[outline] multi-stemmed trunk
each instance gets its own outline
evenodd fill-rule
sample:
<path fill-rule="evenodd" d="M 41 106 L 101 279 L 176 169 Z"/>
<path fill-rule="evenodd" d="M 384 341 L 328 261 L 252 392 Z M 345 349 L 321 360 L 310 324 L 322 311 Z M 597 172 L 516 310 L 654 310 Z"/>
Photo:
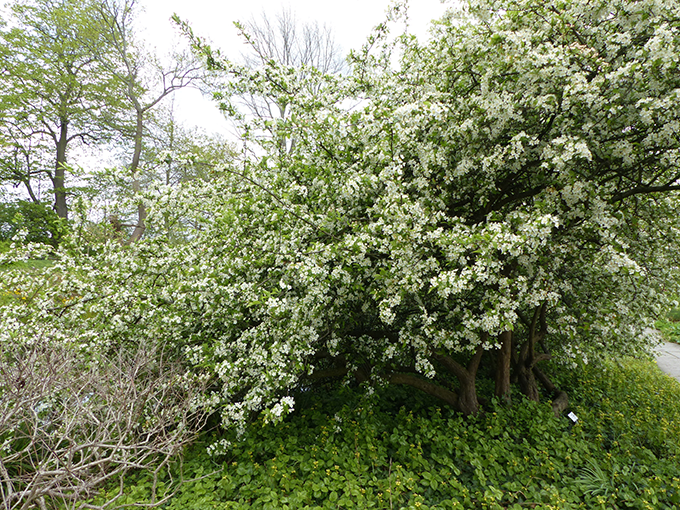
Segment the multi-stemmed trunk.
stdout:
<path fill-rule="evenodd" d="M 512 344 L 512 331 L 508 330 L 501 333 L 499 337 L 500 348 L 497 354 L 496 359 L 495 388 L 495 396 L 500 398 L 509 403 L 511 400 L 511 387 L 510 382 L 511 376 Z"/>
<path fill-rule="evenodd" d="M 500 348 L 497 353 L 495 361 L 495 394 L 507 403 L 511 402 L 511 378 L 513 374 L 519 384 L 521 392 L 531 400 L 538 402 L 540 398 L 538 380 L 553 397 L 552 407 L 556 417 L 565 410 L 568 404 L 567 394 L 558 389 L 536 365 L 540 361 L 549 359 L 550 355 L 546 353 L 536 354 L 535 347 L 537 343 L 542 343 L 547 332 L 546 317 L 546 304 L 536 308 L 528 329 L 528 336 L 516 353 L 513 347 L 513 334 L 511 330 L 504 331 L 499 336 Z M 480 410 L 480 401 L 476 389 L 476 379 L 488 339 L 488 334 L 483 332 L 473 355 L 465 366 L 449 355 L 441 352 L 431 352 L 430 361 L 440 365 L 458 380 L 458 387 L 454 390 L 438 382 L 428 379 L 417 373 L 412 366 L 384 375 L 385 379 L 393 384 L 407 385 L 433 396 L 465 415 L 476 415 Z M 351 372 L 344 357 L 332 358 L 336 364 L 333 368 L 317 371 L 309 377 L 311 381 L 328 378 L 345 376 Z M 354 371 L 357 381 L 362 382 L 370 379 L 371 366 Z"/>
<path fill-rule="evenodd" d="M 542 341 L 545 337 L 547 333 L 547 329 L 546 314 L 547 304 L 543 303 L 541 306 L 536 308 L 529 326 L 528 338 L 522 345 L 519 354 L 516 367 L 519 385 L 522 392 L 529 399 L 536 402 L 540 401 L 540 397 L 537 382 L 534 373 L 534 368 L 539 361 L 549 359 L 550 355 L 546 353 L 536 354 L 536 344 Z"/>

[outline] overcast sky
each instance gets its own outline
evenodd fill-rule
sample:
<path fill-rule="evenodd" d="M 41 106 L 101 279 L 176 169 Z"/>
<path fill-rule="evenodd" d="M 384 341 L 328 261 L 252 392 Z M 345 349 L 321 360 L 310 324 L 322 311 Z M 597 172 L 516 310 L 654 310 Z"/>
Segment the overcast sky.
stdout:
<path fill-rule="evenodd" d="M 242 53 L 244 46 L 233 24 L 237 20 L 244 21 L 260 17 L 263 12 L 273 19 L 282 9 L 290 9 L 300 22 L 317 22 L 329 26 L 344 53 L 361 46 L 373 27 L 384 20 L 384 14 L 391 0 L 350 0 L 336 1 L 307 0 L 139 0 L 144 11 L 139 18 L 144 31 L 143 36 L 150 46 L 156 46 L 160 53 L 167 51 L 178 38 L 177 31 L 169 18 L 176 12 L 181 18 L 189 22 L 196 34 L 209 40 L 231 58 L 236 58 Z M 200 92 L 194 90 L 177 93 L 175 100 L 176 111 L 180 120 L 189 125 L 198 125 L 210 132 L 216 131 L 226 133 L 229 129 L 229 125 L 209 100 L 201 98 Z M 420 37 L 427 37 L 427 28 L 431 20 L 440 17 L 451 3 L 444 4 L 439 0 L 411 0 L 409 8 L 410 30 Z"/>

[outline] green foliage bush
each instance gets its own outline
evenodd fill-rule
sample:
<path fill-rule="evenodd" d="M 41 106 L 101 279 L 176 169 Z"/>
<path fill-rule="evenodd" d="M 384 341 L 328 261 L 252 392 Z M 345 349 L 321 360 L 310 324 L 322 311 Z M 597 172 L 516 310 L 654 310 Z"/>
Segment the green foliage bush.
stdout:
<path fill-rule="evenodd" d="M 669 320 L 673 322 L 680 322 L 680 308 L 673 308 L 667 315 L 668 320 Z"/>
<path fill-rule="evenodd" d="M 680 385 L 663 374 L 650 362 L 631 360 L 608 363 L 603 370 L 588 366 L 564 375 L 561 383 L 571 391 L 572 409 L 580 419 L 574 426 L 567 418 L 553 418 L 549 405 L 523 401 L 510 406 L 494 401 L 482 415 L 465 418 L 449 409 L 440 409 L 431 399 L 394 386 L 369 396 L 357 388 L 337 387 L 304 392 L 296 398 L 301 407 L 280 423 L 267 425 L 256 419 L 241 438 L 211 433 L 186 453 L 183 476 L 193 479 L 172 499 L 166 508 L 188 510 L 252 508 L 273 509 L 373 508 L 565 509 L 580 508 L 653 509 L 676 508 L 680 503 L 680 449 L 675 439 L 680 436 Z M 136 475 L 122 503 L 143 502 L 151 482 L 143 472 Z M 227 448 L 223 454 L 207 454 L 215 445 Z"/>
<path fill-rule="evenodd" d="M 12 238 L 21 231 L 26 231 L 25 242 L 31 242 L 42 243 L 56 246 L 66 231 L 66 223 L 46 204 L 27 201 L 0 203 L 0 250 L 10 242 Z"/>

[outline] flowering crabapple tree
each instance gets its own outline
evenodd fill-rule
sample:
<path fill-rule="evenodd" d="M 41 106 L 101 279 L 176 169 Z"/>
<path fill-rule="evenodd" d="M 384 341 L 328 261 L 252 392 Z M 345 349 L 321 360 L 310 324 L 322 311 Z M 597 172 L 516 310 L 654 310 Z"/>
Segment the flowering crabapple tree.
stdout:
<path fill-rule="evenodd" d="M 15 269 L 3 270 L 3 291 L 14 295 L 1 306 L 0 342 L 30 343 L 34 337 L 75 348 L 94 359 L 122 345 L 160 345 L 184 370 L 183 385 L 205 389 L 190 400 L 192 409 L 219 412 L 224 426 L 242 428 L 256 412 L 276 421 L 293 408 L 295 389 L 339 376 L 368 385 L 399 384 L 418 388 L 467 415 L 479 412 L 476 378 L 480 369 L 494 376 L 497 396 L 510 400 L 512 379 L 529 399 L 540 399 L 539 383 L 552 395 L 556 414 L 568 403 L 540 363 L 552 356 L 565 371 L 573 363 L 644 352 L 651 342 L 645 331 L 662 308 L 676 276 L 672 248 L 678 239 L 675 192 L 678 188 L 680 7 L 654 0 L 549 3 L 523 0 L 512 2 L 474 2 L 434 24 L 431 41 L 422 44 L 410 36 L 390 37 L 387 24 L 378 27 L 363 50 L 352 55 L 352 76 L 342 77 L 309 71 L 310 86 L 299 87 L 299 74 L 275 61 L 244 75 L 184 27 L 209 67 L 255 92 L 286 95 L 291 115 L 275 121 L 274 130 L 297 141 L 283 156 L 274 137 L 262 138 L 253 156 L 222 167 L 213 180 L 184 183 L 146 193 L 149 225 L 181 220 L 196 227 L 182 243 L 170 243 L 159 234 L 124 248 L 115 242 L 91 251 L 65 244 L 52 253 L 55 263 L 36 275 Z"/>
<path fill-rule="evenodd" d="M 678 158 L 680 9 L 671 3 L 654 1 L 545 2 L 523 1 L 471 1 L 465 10 L 450 13 L 433 26 L 431 41 L 422 45 L 407 35 L 391 40 L 385 24 L 377 28 L 365 50 L 352 56 L 353 77 L 344 83 L 322 75 L 321 93 L 305 96 L 290 78 L 292 71 L 272 61 L 265 71 L 245 76 L 194 36 L 194 44 L 214 70 L 291 99 L 291 116 L 278 127 L 299 141 L 289 159 L 276 158 L 275 151 L 263 144 L 265 156 L 232 173 L 237 183 L 223 189 L 219 233 L 211 234 L 230 246 L 219 271 L 231 271 L 230 308 L 242 301 L 235 330 L 220 319 L 221 341 L 211 334 L 197 363 L 213 362 L 226 388 L 260 394 L 262 377 L 285 387 L 297 380 L 349 374 L 357 379 L 410 385 L 434 395 L 469 415 L 478 411 L 475 377 L 481 364 L 495 373 L 497 396 L 509 399 L 511 376 L 530 399 L 539 400 L 539 381 L 555 395 L 554 408 L 557 414 L 568 402 L 537 364 L 551 356 L 566 362 L 642 352 L 651 344 L 647 328 L 660 309 L 675 270 L 668 249 L 677 237 L 674 192 L 680 188 Z M 356 99 L 361 106 L 345 112 L 346 99 Z M 402 50 L 399 66 L 392 66 L 394 49 Z M 244 372 L 253 380 L 244 388 Z"/>

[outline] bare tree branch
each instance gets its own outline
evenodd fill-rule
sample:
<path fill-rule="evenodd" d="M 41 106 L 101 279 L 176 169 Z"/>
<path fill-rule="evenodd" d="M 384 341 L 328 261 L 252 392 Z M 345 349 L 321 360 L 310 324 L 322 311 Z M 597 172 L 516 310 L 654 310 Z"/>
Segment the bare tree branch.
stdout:
<path fill-rule="evenodd" d="M 118 479 L 119 484 L 130 469 L 150 470 L 156 479 L 167 473 L 170 466 L 181 454 L 182 449 L 196 434 L 206 417 L 192 409 L 192 398 L 201 387 L 185 379 L 182 367 L 158 346 L 119 347 L 98 358 L 79 355 L 75 346 L 57 346 L 39 339 L 30 345 L 3 346 L 0 351 L 0 480 L 0 496 L 3 510 L 14 510 L 45 506 L 47 502 L 61 502 L 65 505 L 94 496 L 102 485 Z M 166 489 L 156 495 L 156 504 L 162 504 L 179 486 L 181 480 L 169 480 Z M 96 506 L 93 502 L 88 508 L 102 508 L 122 495 L 122 489 Z"/>

